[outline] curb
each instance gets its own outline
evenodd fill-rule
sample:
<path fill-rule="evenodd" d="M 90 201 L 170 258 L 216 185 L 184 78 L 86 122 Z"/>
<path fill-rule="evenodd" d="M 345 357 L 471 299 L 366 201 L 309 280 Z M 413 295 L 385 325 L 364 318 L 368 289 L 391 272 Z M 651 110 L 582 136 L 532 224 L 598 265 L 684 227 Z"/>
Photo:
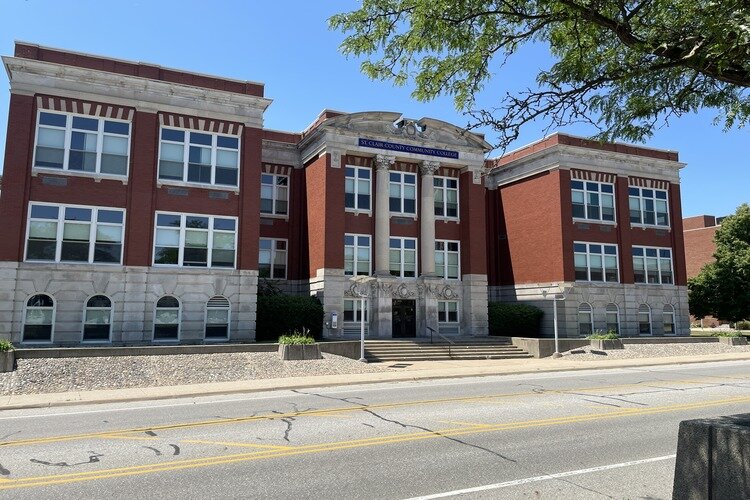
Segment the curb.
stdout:
<path fill-rule="evenodd" d="M 145 401 L 152 401 L 238 394 L 249 394 L 262 392 L 329 387 L 338 387 L 376 384 L 381 383 L 429 380 L 459 379 L 477 377 L 505 376 L 576 371 L 586 371 L 648 367 L 714 363 L 750 360 L 750 353 L 745 356 L 721 359 L 676 360 L 672 362 L 660 361 L 632 363 L 618 363 L 608 366 L 591 366 L 579 365 L 567 367 L 561 366 L 494 372 L 476 371 L 461 373 L 423 374 L 402 372 L 380 379 L 374 378 L 347 382 L 339 380 L 335 381 L 316 381 L 314 377 L 308 377 L 309 382 L 290 383 L 294 378 L 286 379 L 260 379 L 264 381 L 277 381 L 290 380 L 289 384 L 263 387 L 218 388 L 214 390 L 198 389 L 199 384 L 122 389 L 123 391 L 137 389 L 147 393 L 136 395 L 110 396 L 93 397 L 89 399 L 69 399 L 53 400 L 55 394 L 68 396 L 72 393 L 54 393 L 27 396 L 50 396 L 50 400 L 40 402 L 0 404 L 0 412 L 8 410 L 31 409 Z M 171 389 L 176 391 L 163 394 L 147 394 L 148 390 L 161 391 L 168 391 Z M 94 391 L 77 392 L 78 396 L 89 394 Z M 118 391 L 118 388 L 106 391 Z M 381 374 L 367 374 L 376 376 Z M 189 390 L 179 391 L 184 388 Z M 23 397 L 28 395 L 15 396 Z"/>

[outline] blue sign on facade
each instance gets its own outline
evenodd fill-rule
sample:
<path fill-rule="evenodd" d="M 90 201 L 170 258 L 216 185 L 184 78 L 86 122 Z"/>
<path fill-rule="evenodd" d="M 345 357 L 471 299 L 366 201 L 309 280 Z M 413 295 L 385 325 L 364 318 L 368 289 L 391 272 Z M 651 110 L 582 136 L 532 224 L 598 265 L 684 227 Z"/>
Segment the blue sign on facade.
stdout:
<path fill-rule="evenodd" d="M 384 141 L 361 138 L 358 141 L 360 147 L 368 147 L 393 151 L 435 156 L 445 158 L 458 159 L 460 154 L 456 151 L 452 151 L 411 145 L 393 143 Z"/>

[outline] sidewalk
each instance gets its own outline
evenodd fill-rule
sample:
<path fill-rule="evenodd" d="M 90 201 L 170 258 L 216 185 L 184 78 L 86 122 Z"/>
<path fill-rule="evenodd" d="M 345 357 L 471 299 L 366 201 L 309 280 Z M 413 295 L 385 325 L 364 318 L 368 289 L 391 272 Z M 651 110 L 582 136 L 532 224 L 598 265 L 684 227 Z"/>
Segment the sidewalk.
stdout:
<path fill-rule="evenodd" d="M 705 355 L 592 361 L 578 361 L 548 358 L 538 359 L 428 361 L 396 363 L 386 363 L 387 366 L 406 365 L 388 372 L 357 374 L 315 376 L 253 380 L 170 386 L 24 395 L 0 396 L 0 411 L 6 410 L 139 401 L 258 392 L 276 390 L 285 390 L 388 382 L 507 375 L 600 369 L 629 368 L 728 361 L 750 360 L 750 353 L 726 353 Z"/>

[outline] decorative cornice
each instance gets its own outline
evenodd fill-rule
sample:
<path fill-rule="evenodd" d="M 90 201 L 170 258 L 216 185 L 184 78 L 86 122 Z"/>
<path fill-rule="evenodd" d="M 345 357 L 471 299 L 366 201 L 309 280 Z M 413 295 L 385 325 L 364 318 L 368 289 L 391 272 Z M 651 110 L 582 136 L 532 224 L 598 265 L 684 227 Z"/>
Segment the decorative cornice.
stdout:
<path fill-rule="evenodd" d="M 431 160 L 426 160 L 421 163 L 420 168 L 420 174 L 423 176 L 433 176 L 440 167 L 440 162 Z"/>
<path fill-rule="evenodd" d="M 375 166 L 377 170 L 389 170 L 391 166 L 395 163 L 395 156 L 392 156 L 379 154 L 375 156 Z"/>

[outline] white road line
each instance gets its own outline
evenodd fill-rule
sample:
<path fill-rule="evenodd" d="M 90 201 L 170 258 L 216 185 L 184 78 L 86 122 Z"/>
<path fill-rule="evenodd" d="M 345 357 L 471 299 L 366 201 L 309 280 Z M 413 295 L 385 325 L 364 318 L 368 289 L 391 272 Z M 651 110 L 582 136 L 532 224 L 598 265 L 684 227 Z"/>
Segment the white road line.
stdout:
<path fill-rule="evenodd" d="M 532 477 L 498 483 L 476 487 L 410 498 L 406 500 L 428 500 L 442 498 L 486 491 L 531 483 L 572 476 L 608 470 L 673 459 L 677 456 L 674 454 L 663 456 L 608 465 L 590 468 Z"/>

